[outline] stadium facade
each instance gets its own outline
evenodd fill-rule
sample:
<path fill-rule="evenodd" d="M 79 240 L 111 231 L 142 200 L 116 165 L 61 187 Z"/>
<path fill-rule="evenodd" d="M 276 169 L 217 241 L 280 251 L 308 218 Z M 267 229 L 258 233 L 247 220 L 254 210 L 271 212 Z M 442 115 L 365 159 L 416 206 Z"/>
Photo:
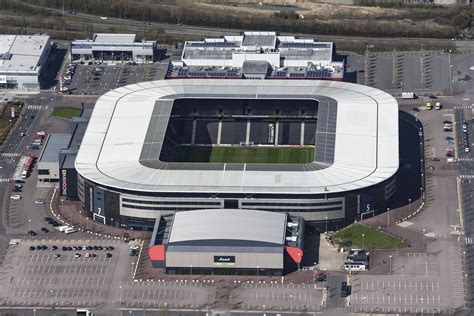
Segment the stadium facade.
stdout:
<path fill-rule="evenodd" d="M 301 217 L 305 220 L 335 229 L 360 219 L 381 213 L 389 207 L 396 188 L 396 177 L 399 164 L 398 143 L 398 104 L 392 96 L 378 89 L 350 83 L 328 81 L 175 79 L 140 83 L 119 88 L 105 94 L 98 99 L 77 155 L 75 166 L 78 174 L 77 191 L 83 207 L 94 220 L 117 226 L 152 230 L 156 219 L 176 212 L 200 209 L 247 209 L 279 212 Z M 211 147 L 295 147 L 314 146 L 314 159 L 307 163 L 240 163 L 181 161 L 172 159 L 173 149 L 199 145 Z"/>

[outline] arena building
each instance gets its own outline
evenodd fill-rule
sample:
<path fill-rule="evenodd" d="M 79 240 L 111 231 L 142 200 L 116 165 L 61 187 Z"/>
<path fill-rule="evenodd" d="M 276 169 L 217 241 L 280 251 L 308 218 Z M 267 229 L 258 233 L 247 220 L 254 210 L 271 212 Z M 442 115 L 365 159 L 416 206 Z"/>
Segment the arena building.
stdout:
<path fill-rule="evenodd" d="M 389 207 L 396 188 L 396 176 L 399 164 L 398 143 L 398 105 L 394 98 L 381 90 L 361 85 L 333 81 L 176 79 L 140 83 L 119 88 L 106 93 L 97 100 L 75 162 L 78 175 L 77 192 L 84 208 L 90 217 L 97 221 L 118 226 L 152 230 L 156 219 L 176 212 L 200 209 L 241 209 L 262 210 L 286 213 L 334 229 L 339 228 L 362 218 L 381 213 Z"/>
<path fill-rule="evenodd" d="M 163 217 L 157 220 L 148 252 L 153 267 L 165 269 L 168 274 L 235 274 L 258 275 L 281 275 L 298 267 L 303 257 L 304 221 L 300 218 L 291 217 L 284 213 L 235 209 L 210 209 L 182 212 L 178 212 L 169 218 Z"/>
<path fill-rule="evenodd" d="M 312 39 L 297 38 L 293 36 L 282 36 L 274 32 L 244 32 L 240 35 L 234 36 L 225 36 L 221 38 L 209 38 L 199 41 L 185 41 L 180 60 L 172 60 L 173 70 L 168 74 L 168 78 L 233 78 L 256 79 L 319 79 L 342 80 L 344 75 L 344 62 L 335 60 L 336 50 L 333 42 L 319 42 Z"/>

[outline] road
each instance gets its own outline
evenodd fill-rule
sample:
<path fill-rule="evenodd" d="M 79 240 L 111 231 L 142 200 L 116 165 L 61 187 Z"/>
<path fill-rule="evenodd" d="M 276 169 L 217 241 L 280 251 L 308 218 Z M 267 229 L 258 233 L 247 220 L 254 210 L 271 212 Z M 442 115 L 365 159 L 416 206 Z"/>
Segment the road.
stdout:
<path fill-rule="evenodd" d="M 24 116 L 19 119 L 9 135 L 1 150 L 0 159 L 0 179 L 3 179 L 0 183 L 0 201 L 4 201 L 8 203 L 7 195 L 9 194 L 10 182 L 6 182 L 12 178 L 15 167 L 20 155 L 27 152 L 26 146 L 28 145 L 28 140 L 32 139 L 39 126 L 42 121 L 44 111 L 39 107 L 30 107 L 28 110 L 29 105 L 40 105 L 46 107 L 51 100 L 52 99 L 56 98 L 52 92 L 47 92 L 40 95 L 28 98 L 27 103 L 25 103 L 22 113 Z M 0 216 L 0 236 L 5 233 L 3 220 L 5 216 Z M 21 133 L 25 133 L 25 136 L 21 136 Z"/>

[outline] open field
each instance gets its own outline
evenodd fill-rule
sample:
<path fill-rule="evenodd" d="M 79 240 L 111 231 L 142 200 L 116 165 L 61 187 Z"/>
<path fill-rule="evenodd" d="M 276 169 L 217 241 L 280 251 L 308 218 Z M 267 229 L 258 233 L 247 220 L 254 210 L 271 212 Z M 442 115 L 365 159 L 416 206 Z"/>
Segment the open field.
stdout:
<path fill-rule="evenodd" d="M 55 108 L 53 111 L 52 115 L 57 117 L 68 118 L 77 117 L 79 116 L 81 112 L 79 109 L 67 108 Z"/>
<path fill-rule="evenodd" d="M 404 241 L 391 236 L 379 231 L 363 225 L 358 224 L 354 224 L 337 232 L 333 236 L 333 242 L 343 242 L 352 241 L 352 248 L 377 249 L 390 249 L 401 248 L 405 247 Z"/>
<path fill-rule="evenodd" d="M 179 162 L 199 162 L 222 163 L 277 163 L 300 164 L 308 163 L 314 160 L 314 147 L 310 146 L 300 147 L 217 147 L 201 147 L 181 146 L 176 149 L 173 160 Z"/>

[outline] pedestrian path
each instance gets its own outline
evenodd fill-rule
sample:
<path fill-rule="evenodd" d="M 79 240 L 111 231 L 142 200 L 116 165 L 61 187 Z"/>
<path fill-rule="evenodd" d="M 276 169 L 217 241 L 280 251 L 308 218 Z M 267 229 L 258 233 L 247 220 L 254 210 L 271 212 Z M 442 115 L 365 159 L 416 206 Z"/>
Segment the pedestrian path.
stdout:
<path fill-rule="evenodd" d="M 39 111 L 40 110 L 46 110 L 48 109 L 48 105 L 28 105 L 27 108 L 29 110 L 35 110 Z"/>
<path fill-rule="evenodd" d="M 2 157 L 18 157 L 22 154 L 20 153 L 1 153 L 0 157 L 1 156 Z"/>
<path fill-rule="evenodd" d="M 457 105 L 454 105 L 454 109 L 456 110 L 467 109 L 472 109 L 472 105 L 466 105 L 461 104 Z"/>

